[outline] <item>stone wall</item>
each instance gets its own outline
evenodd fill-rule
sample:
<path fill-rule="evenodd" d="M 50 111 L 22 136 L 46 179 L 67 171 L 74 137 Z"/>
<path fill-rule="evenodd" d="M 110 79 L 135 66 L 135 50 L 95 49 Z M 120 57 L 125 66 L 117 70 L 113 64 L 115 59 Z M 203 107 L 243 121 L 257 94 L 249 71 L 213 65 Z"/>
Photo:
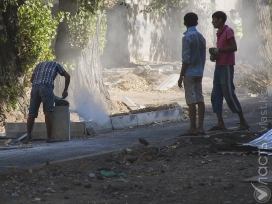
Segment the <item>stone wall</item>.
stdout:
<path fill-rule="evenodd" d="M 148 1 L 144 1 L 140 4 L 133 2 L 135 3 L 130 4 L 128 9 L 123 6 L 117 5 L 112 9 L 107 12 L 107 23 L 108 27 L 107 40 L 107 45 L 105 49 L 104 54 L 101 59 L 104 67 L 113 67 L 130 62 L 149 61 L 180 61 L 181 49 L 181 40 L 182 36 L 181 27 L 181 22 L 182 14 L 180 10 L 176 8 L 172 8 L 171 11 L 164 16 L 157 18 L 152 14 L 145 14 L 139 12 L 147 6 Z"/>
<path fill-rule="evenodd" d="M 148 5 L 150 0 L 145 0 L 141 1 L 137 0 L 130 0 L 129 7 L 121 6 L 118 3 L 114 8 L 107 11 L 107 23 L 108 27 L 107 40 L 107 44 L 103 56 L 101 57 L 103 66 L 107 68 L 119 66 L 123 66 L 131 62 L 150 61 L 148 62 L 157 61 L 172 62 L 181 60 L 181 40 L 186 29 L 183 25 L 183 16 L 188 12 L 196 12 L 199 16 L 199 24 L 197 28 L 203 35 L 206 39 L 207 43 L 207 47 L 215 46 L 215 42 L 216 38 L 215 34 L 216 30 L 212 26 L 212 20 L 211 16 L 214 11 L 221 10 L 226 12 L 228 16 L 231 9 L 235 9 L 239 12 L 241 8 L 241 1 L 237 0 L 207 0 L 189 1 L 189 7 L 184 9 L 178 8 L 171 8 L 167 14 L 161 17 L 157 17 L 152 14 L 144 14 L 140 12 L 142 10 Z"/>

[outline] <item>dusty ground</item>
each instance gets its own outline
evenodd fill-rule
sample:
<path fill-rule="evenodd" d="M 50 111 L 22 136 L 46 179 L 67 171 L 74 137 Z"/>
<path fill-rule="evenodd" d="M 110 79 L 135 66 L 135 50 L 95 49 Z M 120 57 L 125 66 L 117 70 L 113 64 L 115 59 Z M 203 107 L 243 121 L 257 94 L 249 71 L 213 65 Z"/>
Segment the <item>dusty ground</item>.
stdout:
<path fill-rule="evenodd" d="M 234 132 L 229 133 L 209 134 L 201 138 L 182 138 L 176 143 L 160 148 L 140 144 L 134 147 L 124 149 L 122 153 L 115 155 L 109 155 L 99 159 L 85 158 L 57 164 L 46 163 L 43 167 L 34 169 L 30 168 L 22 169 L 10 168 L 0 174 L 1 183 L 0 188 L 0 195 L 1 203 L 72 203 L 153 203 L 157 203 L 228 204 L 256 204 L 253 195 L 254 190 L 250 183 L 241 182 L 242 180 L 258 174 L 258 156 L 249 153 L 237 152 L 233 154 L 223 154 L 215 148 L 216 144 L 250 141 L 259 134 L 248 132 Z M 102 176 L 104 170 L 107 174 L 111 170 L 121 177 L 117 178 Z"/>
<path fill-rule="evenodd" d="M 184 89 L 181 89 L 175 86 L 165 91 L 159 91 L 155 89 L 171 74 L 180 74 L 180 65 L 176 64 L 175 66 L 171 65 L 169 69 L 167 64 L 155 65 L 151 66 L 153 70 L 159 67 L 163 67 L 164 71 L 160 73 L 146 70 L 139 71 L 138 67 L 142 67 L 146 64 L 142 64 L 142 66 L 135 65 L 134 67 L 125 69 L 123 68 L 117 68 L 104 70 L 103 75 L 103 79 L 109 92 L 113 106 L 109 113 L 111 115 L 131 113 L 131 111 L 122 101 L 123 97 L 127 97 L 133 101 L 137 106 L 158 107 L 166 106 L 168 105 L 177 103 L 184 108 L 187 108 L 184 97 Z M 249 88 L 252 93 L 259 93 L 261 86 L 271 83 L 266 76 L 266 74 L 262 74 L 260 70 L 256 70 L 247 64 L 237 64 L 235 68 L 235 81 L 236 87 L 240 87 Z M 205 67 L 203 82 L 203 91 L 208 103 L 210 100 L 210 95 L 212 88 L 213 73 L 214 67 L 214 63 L 207 61 Z M 5 122 L 26 122 L 27 116 L 27 106 L 25 106 L 23 111 L 19 110 L 15 110 L 5 111 L 6 118 Z M 44 116 L 40 108 L 39 117 L 35 120 L 38 122 L 44 122 Z M 79 120 L 78 116 L 71 115 L 71 120 L 75 121 Z M 4 132 L 4 123 L 0 123 L 0 132 Z M 26 96 L 29 96 L 30 90 L 26 90 Z M 27 97 L 23 103 L 27 104 L 29 99 Z M 252 74 L 252 70 L 257 73 Z M 147 111 L 147 109 L 142 111 Z"/>
<path fill-rule="evenodd" d="M 245 152 L 237 152 L 233 154 L 222 154 L 219 148 L 221 144 L 233 144 L 233 142 L 247 142 L 261 135 L 261 133 L 249 132 L 223 132 L 216 134 L 209 133 L 201 138 L 180 138 L 179 142 L 159 149 L 141 144 L 125 149 L 119 155 L 109 155 L 100 159 L 85 158 L 57 164 L 46 163 L 43 167 L 22 169 L 10 168 L 0 174 L 0 197 L 1 203 L 80 203 L 165 203 L 220 204 L 252 204 L 256 203 L 253 196 L 254 190 L 250 183 L 241 182 L 247 178 L 258 175 L 258 156 Z M 145 105 L 153 111 L 152 107 L 164 107 L 168 108 L 177 103 L 185 108 L 184 91 L 175 87 L 167 91 L 156 91 L 155 87 L 161 83 L 169 74 L 179 73 L 179 69 L 171 72 L 158 75 L 148 75 L 144 78 L 129 71 L 124 73 L 110 74 L 105 74 L 105 81 L 111 83 L 108 89 L 116 108 L 110 114 L 122 114 L 131 112 L 121 101 L 125 95 L 138 105 Z M 124 176 L 117 178 L 109 178 L 102 176 L 101 171 L 109 172 L 111 169 L 116 173 Z M 7 120 L 23 121 L 24 116 L 11 112 Z M 205 83 L 206 90 L 211 89 L 211 80 Z M 209 91 L 204 95 L 209 100 Z M 43 117 L 37 120 L 43 121 Z"/>

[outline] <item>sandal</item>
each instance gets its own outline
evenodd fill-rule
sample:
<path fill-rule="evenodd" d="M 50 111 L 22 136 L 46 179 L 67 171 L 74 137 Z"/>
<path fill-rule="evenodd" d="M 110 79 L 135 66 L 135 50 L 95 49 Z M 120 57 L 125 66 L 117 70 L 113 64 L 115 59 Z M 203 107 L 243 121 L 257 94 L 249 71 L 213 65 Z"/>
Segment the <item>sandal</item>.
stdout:
<path fill-rule="evenodd" d="M 203 131 L 204 132 L 198 132 L 199 135 L 205 135 L 207 134 Z"/>
<path fill-rule="evenodd" d="M 228 131 L 228 129 L 224 127 L 221 127 L 217 125 L 214 126 L 207 131 Z"/>
<path fill-rule="evenodd" d="M 238 131 L 242 131 L 249 130 L 250 126 L 250 124 L 249 126 L 247 122 L 243 122 L 245 123 L 236 123 L 236 125 L 239 125 L 238 130 Z"/>
<path fill-rule="evenodd" d="M 48 139 L 47 137 L 46 142 L 46 143 L 50 143 L 61 142 L 61 140 L 57 140 L 53 137 L 52 137 Z"/>
<path fill-rule="evenodd" d="M 22 143 L 24 144 L 28 144 L 29 142 L 33 143 L 35 141 L 33 140 L 31 135 L 28 136 L 24 139 Z"/>
<path fill-rule="evenodd" d="M 197 132 L 193 132 L 189 130 L 187 130 L 187 131 L 183 133 L 180 135 L 178 136 L 196 136 L 199 134 Z"/>

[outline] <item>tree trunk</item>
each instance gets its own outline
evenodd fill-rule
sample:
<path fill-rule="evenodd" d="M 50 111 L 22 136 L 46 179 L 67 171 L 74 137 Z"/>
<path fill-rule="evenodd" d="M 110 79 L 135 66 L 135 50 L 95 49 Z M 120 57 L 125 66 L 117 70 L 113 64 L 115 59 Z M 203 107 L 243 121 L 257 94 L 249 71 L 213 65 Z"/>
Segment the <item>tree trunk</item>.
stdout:
<path fill-rule="evenodd" d="M 104 123 L 108 117 L 107 112 L 109 111 L 110 99 L 109 94 L 105 87 L 103 83 L 102 74 L 102 66 L 100 61 L 99 44 L 99 38 L 102 13 L 100 13 L 97 20 L 96 29 L 96 33 L 89 43 L 85 49 L 81 51 L 77 51 L 78 54 L 75 53 L 73 49 L 69 49 L 70 45 L 68 40 L 69 34 L 67 30 L 67 22 L 65 22 L 61 25 L 59 25 L 58 32 L 58 36 L 56 42 L 56 51 L 57 59 L 65 59 L 70 58 L 69 62 L 75 62 L 75 69 L 68 71 L 71 76 L 71 82 L 68 90 L 69 94 L 68 99 L 70 103 L 71 109 L 78 113 L 79 116 L 85 120 L 94 120 L 99 123 Z M 64 86 L 64 80 L 59 77 L 61 83 L 56 85 L 56 94 L 61 96 Z M 61 4 L 66 4 L 70 1 L 60 0 L 60 5 L 60 9 L 64 8 Z M 66 8 L 73 9 L 77 5 L 72 3 L 70 8 L 66 6 Z"/>
<path fill-rule="evenodd" d="M 77 52 L 71 47 L 70 42 L 70 35 L 69 28 L 67 23 L 67 19 L 65 18 L 63 22 L 59 23 L 58 28 L 55 46 L 55 54 L 56 52 L 57 61 L 61 63 L 64 62 L 74 63 L 75 57 L 75 55 L 76 57 L 78 52 Z M 71 16 L 75 15 L 77 10 L 77 0 L 68 0 L 70 1 L 64 0 L 59 0 L 59 11 L 68 12 L 70 12 Z"/>
<path fill-rule="evenodd" d="M 272 40 L 271 35 L 270 0 L 257 0 L 253 1 L 243 0 L 242 4 L 243 4 L 242 16 L 243 24 L 243 37 L 241 41 L 241 44 L 238 50 L 238 55 L 242 60 L 246 60 L 253 64 L 258 64 L 262 59 L 265 63 L 272 64 L 272 55 L 271 44 Z"/>
<path fill-rule="evenodd" d="M 0 127 L 4 127 L 5 117 L 4 113 L 9 102 L 14 101 L 15 97 L 13 92 L 16 89 L 20 89 L 15 84 L 19 85 L 23 83 L 25 75 L 24 71 L 22 69 L 19 58 L 18 53 L 18 48 L 16 45 L 16 38 L 18 30 L 17 25 L 18 18 L 17 14 L 18 8 L 17 6 L 12 6 L 8 5 L 5 12 L 0 13 Z M 27 110 L 25 104 L 28 103 L 25 94 L 20 97 L 16 99 L 18 99 L 17 103 L 22 113 L 26 114 Z M 20 4 L 23 2 L 19 2 L 19 6 Z"/>
<path fill-rule="evenodd" d="M 13 74 L 17 73 L 19 76 L 23 73 L 22 72 L 17 55 L 18 55 L 18 51 L 15 45 L 15 43 L 14 39 L 16 39 L 17 29 L 17 7 L 8 6 L 5 13 L 0 13 L 0 38 L 1 36 L 0 43 L 0 71 L 1 77 L 9 72 L 15 71 Z M 3 85 L 1 80 L 1 84 L 3 87 Z M 18 69 L 19 70 L 14 70 L 14 69 Z"/>

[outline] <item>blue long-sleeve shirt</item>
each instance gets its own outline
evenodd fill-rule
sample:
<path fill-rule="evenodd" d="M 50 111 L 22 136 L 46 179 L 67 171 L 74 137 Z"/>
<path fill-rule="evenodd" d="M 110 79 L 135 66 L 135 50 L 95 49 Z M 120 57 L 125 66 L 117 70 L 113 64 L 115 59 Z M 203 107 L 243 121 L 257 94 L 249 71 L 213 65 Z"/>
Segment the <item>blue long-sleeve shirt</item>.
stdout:
<path fill-rule="evenodd" d="M 184 32 L 184 36 L 182 39 L 182 62 L 183 62 L 189 65 L 184 75 L 187 76 L 198 76 L 203 77 L 204 68 L 206 57 L 206 41 L 204 37 L 197 31 L 195 26 L 191 27 L 190 27 Z"/>

